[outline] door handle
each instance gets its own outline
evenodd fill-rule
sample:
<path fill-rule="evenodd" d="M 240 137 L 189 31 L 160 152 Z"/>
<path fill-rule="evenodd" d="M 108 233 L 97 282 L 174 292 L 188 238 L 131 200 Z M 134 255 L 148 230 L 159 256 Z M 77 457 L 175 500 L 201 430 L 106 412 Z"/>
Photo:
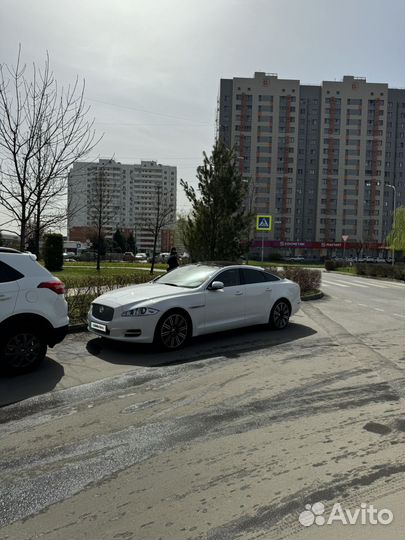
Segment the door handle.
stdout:
<path fill-rule="evenodd" d="M 0 295 L 0 301 L 4 301 L 10 299 L 11 297 L 12 296 Z"/>
<path fill-rule="evenodd" d="M 236 296 L 243 295 L 243 292 L 242 291 L 239 291 L 235 292 L 235 294 Z"/>
<path fill-rule="evenodd" d="M 264 290 L 269 291 L 271 292 L 273 290 L 271 288 L 267 288 Z"/>

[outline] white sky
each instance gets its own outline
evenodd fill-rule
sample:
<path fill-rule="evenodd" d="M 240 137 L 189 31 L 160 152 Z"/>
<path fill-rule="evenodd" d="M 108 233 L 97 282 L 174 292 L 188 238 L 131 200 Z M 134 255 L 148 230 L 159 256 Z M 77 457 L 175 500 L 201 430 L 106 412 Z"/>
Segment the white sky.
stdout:
<path fill-rule="evenodd" d="M 47 49 L 55 76 L 63 84 L 71 83 L 77 75 L 86 80 L 86 97 L 99 134 L 104 132 L 104 138 L 90 158 L 115 156 L 118 161 L 130 163 L 149 158 L 178 167 L 178 179 L 194 180 L 196 167 L 202 162 L 202 150 L 210 151 L 214 140 L 216 103 L 220 78 L 251 77 L 255 71 L 275 72 L 282 78 L 300 79 L 303 84 L 320 84 L 322 80 L 341 80 L 344 75 L 363 76 L 370 82 L 386 82 L 392 87 L 405 87 L 405 68 L 404 39 L 405 13 L 404 0 L 97 0 L 0 0 L 0 63 L 14 63 L 19 43 L 22 44 L 24 61 L 42 63 Z M 188 205 L 179 186 L 177 210 L 183 211 Z"/>

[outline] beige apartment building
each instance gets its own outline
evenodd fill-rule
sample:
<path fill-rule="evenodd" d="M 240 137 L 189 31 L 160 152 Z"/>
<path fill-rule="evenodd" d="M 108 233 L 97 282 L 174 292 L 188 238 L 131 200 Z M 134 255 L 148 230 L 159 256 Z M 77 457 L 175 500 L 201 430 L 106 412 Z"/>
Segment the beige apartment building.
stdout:
<path fill-rule="evenodd" d="M 167 224 L 158 239 L 158 252 L 170 231 L 175 229 L 176 217 L 177 167 L 159 164 L 155 161 L 143 161 L 139 164 L 123 164 L 113 160 L 101 159 L 96 162 L 76 162 L 68 174 L 68 239 L 84 243 L 96 226 L 102 209 L 102 228 L 106 237 L 111 239 L 115 231 L 119 228 L 126 234 L 133 232 L 138 251 L 149 252 L 153 249 L 153 235 L 150 230 L 150 225 L 154 224 L 159 206 L 161 213 L 167 211 Z"/>
<path fill-rule="evenodd" d="M 320 86 L 300 84 L 298 80 L 279 79 L 276 74 L 257 72 L 253 78 L 221 79 L 218 104 L 217 127 L 218 136 L 230 147 L 235 147 L 241 172 L 250 181 L 252 193 L 249 201 L 255 213 L 271 214 L 273 221 L 273 230 L 264 236 L 268 247 L 296 247 L 314 249 L 341 243 L 344 236 L 353 244 L 382 245 L 391 227 L 394 207 L 405 203 L 403 168 L 404 156 L 405 89 L 389 89 L 387 84 L 367 82 L 364 78 L 345 76 L 342 81 L 324 81 Z M 256 245 L 263 239 L 263 233 L 256 233 Z"/>

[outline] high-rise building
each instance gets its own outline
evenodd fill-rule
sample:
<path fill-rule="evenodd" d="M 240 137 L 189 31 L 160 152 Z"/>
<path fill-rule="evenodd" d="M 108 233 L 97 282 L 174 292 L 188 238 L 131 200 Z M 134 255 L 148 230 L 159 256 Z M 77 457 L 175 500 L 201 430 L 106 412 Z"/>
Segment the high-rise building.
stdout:
<path fill-rule="evenodd" d="M 273 230 L 266 234 L 266 245 L 280 247 L 294 245 L 305 247 L 338 246 L 344 236 L 353 244 L 382 245 L 391 228 L 395 194 L 397 207 L 405 203 L 404 172 L 405 90 L 388 88 L 388 84 L 370 83 L 363 78 L 345 76 L 342 81 L 325 81 L 319 86 L 301 85 L 299 80 L 280 80 L 276 74 L 257 72 L 253 78 L 221 79 L 217 119 L 217 135 L 230 147 L 235 147 L 241 173 L 250 180 L 254 211 L 258 214 L 271 214 L 273 219 Z M 263 233 L 257 233 L 257 244 Z"/>
<path fill-rule="evenodd" d="M 122 164 L 113 160 L 101 159 L 97 162 L 77 162 L 69 172 L 68 183 L 68 229 L 69 239 L 84 242 L 88 239 L 100 220 L 105 237 L 110 238 L 119 227 L 126 234 L 133 232 L 138 250 L 149 252 L 153 247 L 153 235 L 150 229 L 155 224 L 158 211 L 165 216 L 163 229 L 165 238 L 168 230 L 174 230 L 176 222 L 177 169 L 173 166 L 161 165 L 154 161 L 143 161 L 139 164 Z M 159 235 L 157 247 L 160 251 L 161 235 Z"/>

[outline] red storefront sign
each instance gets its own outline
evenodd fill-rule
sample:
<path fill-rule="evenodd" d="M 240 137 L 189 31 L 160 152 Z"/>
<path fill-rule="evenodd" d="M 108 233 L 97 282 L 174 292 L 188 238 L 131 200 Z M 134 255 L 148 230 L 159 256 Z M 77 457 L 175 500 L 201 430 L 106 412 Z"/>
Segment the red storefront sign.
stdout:
<path fill-rule="evenodd" d="M 268 241 L 264 240 L 264 247 L 290 248 L 313 249 L 343 249 L 345 243 L 341 242 L 307 242 L 285 241 Z M 366 243 L 346 242 L 345 247 L 347 249 L 388 249 L 384 244 L 370 243 Z M 253 247 L 262 247 L 262 243 L 260 240 L 253 243 Z"/>

